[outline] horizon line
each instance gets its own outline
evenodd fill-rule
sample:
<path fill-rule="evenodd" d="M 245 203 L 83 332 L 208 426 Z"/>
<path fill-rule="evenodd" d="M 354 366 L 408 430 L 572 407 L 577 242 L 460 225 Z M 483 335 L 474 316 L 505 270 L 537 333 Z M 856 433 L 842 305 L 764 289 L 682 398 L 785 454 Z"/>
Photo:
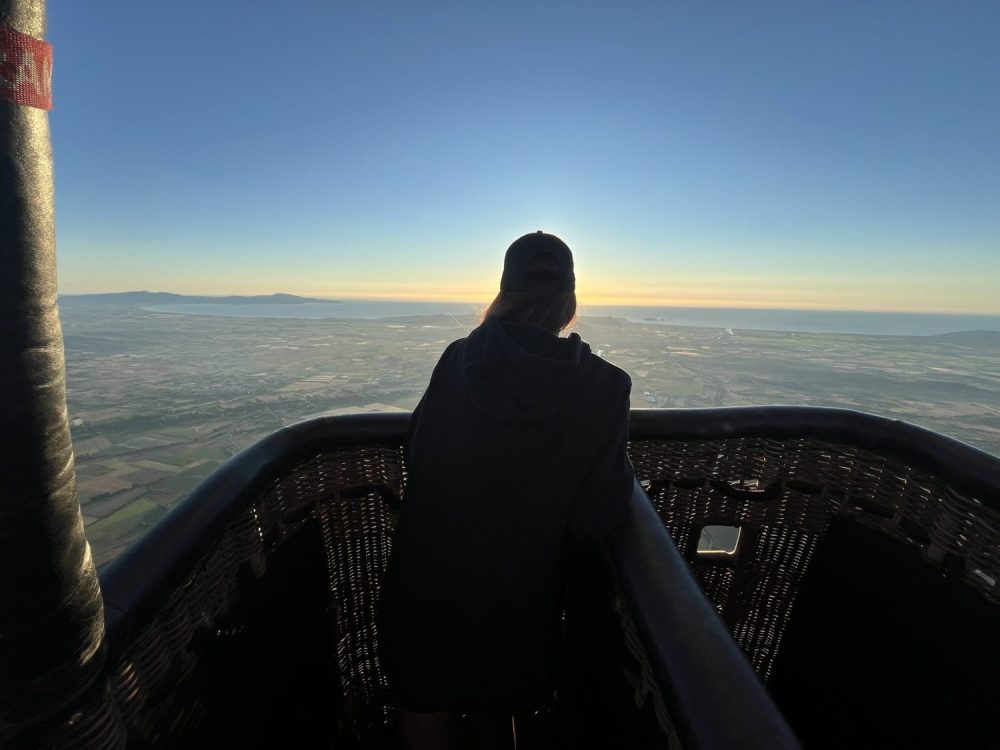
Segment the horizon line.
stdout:
<path fill-rule="evenodd" d="M 625 297 L 593 296 L 578 298 L 578 308 L 625 307 L 656 309 L 758 311 L 791 312 L 849 312 L 854 313 L 1000 317 L 1000 310 L 989 312 L 984 311 L 919 309 L 886 307 L 881 308 L 784 305 L 780 303 L 745 304 L 735 304 L 720 300 L 701 300 L 702 304 L 672 304 L 644 299 L 640 301 Z M 486 307 L 491 299 L 475 298 L 465 295 L 442 295 L 437 298 L 413 295 L 312 295 L 287 292 L 241 293 L 191 293 L 133 289 L 124 291 L 80 292 L 60 291 L 58 297 L 77 297 L 143 293 L 222 298 L 229 297 L 263 297 L 283 295 L 332 301 L 379 302 L 408 302 L 426 304 L 442 303 L 447 304 L 465 304 Z"/>

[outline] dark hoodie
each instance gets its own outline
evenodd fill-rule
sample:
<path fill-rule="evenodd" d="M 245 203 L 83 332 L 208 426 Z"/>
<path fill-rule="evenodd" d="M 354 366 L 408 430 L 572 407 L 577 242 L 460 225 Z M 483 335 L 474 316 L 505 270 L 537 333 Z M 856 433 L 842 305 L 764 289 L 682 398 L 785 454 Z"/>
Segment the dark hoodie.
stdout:
<path fill-rule="evenodd" d="M 632 490 L 633 472 L 626 454 L 630 382 L 627 374 L 594 355 L 576 333 L 562 339 L 537 327 L 490 320 L 446 349 L 410 422 L 406 451 L 409 478 L 380 602 L 381 655 L 396 699 L 411 710 L 520 712 L 541 700 L 559 684 L 559 628 L 567 542 L 595 538 L 613 528 Z"/>

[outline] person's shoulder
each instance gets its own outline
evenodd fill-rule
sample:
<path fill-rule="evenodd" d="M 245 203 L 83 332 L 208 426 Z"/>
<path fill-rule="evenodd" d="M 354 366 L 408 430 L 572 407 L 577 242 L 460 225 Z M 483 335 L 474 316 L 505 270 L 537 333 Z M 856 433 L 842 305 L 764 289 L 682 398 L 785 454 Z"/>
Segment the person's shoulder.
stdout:
<path fill-rule="evenodd" d="M 457 372 L 461 367 L 464 357 L 465 348 L 471 338 L 464 337 L 450 342 L 441 353 L 434 368 L 432 375 L 432 379 L 436 376 L 441 375 L 447 372 Z"/>
<path fill-rule="evenodd" d="M 446 346 L 439 356 L 433 368 L 429 381 L 425 390 L 425 396 L 442 392 L 453 392 L 462 369 L 463 347 L 467 339 L 463 338 L 452 341 Z"/>
<path fill-rule="evenodd" d="M 627 397 L 630 393 L 632 384 L 631 378 L 627 372 L 590 350 L 589 345 L 587 348 L 586 365 L 590 371 L 589 378 L 594 384 L 599 386 L 603 391 L 615 393 L 621 398 Z"/>
<path fill-rule="evenodd" d="M 442 356 L 455 352 L 459 350 L 464 346 L 466 342 L 468 337 L 464 337 L 454 340 L 447 345 L 442 354 Z"/>
<path fill-rule="evenodd" d="M 448 363 L 461 358 L 463 348 L 468 338 L 461 338 L 453 341 L 446 346 L 439 357 L 436 369 L 440 369 Z"/>

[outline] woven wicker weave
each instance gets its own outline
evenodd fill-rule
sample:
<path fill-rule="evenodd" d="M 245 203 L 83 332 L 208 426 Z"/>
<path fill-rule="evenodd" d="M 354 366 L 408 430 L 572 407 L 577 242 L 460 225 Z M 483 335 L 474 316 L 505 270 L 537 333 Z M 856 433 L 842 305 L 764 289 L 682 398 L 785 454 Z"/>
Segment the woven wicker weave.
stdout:
<path fill-rule="evenodd" d="M 149 627 L 133 638 L 110 678 L 47 737 L 46 746 L 59 749 L 124 747 L 132 742 L 157 747 L 176 746 L 199 721 L 204 701 L 196 667 L 200 649 L 211 648 L 211 639 L 195 647 L 196 633 L 212 633 L 232 607 L 239 590 L 240 570 L 263 576 L 268 556 L 294 537 L 297 529 L 312 517 L 320 521 L 328 563 L 331 627 L 335 628 L 344 702 L 342 720 L 358 734 L 388 723 L 390 715 L 386 684 L 375 657 L 377 646 L 374 615 L 378 584 L 391 544 L 393 512 L 378 488 L 388 488 L 399 496 L 402 474 L 399 447 L 383 448 L 366 446 L 329 453 L 307 460 L 276 482 L 232 521 Z"/>
<path fill-rule="evenodd" d="M 208 696 L 200 665 L 214 648 L 223 622 L 231 622 L 236 601 L 253 595 L 253 581 L 267 575 L 268 561 L 308 524 L 319 524 L 327 567 L 328 621 L 334 635 L 342 698 L 329 732 L 364 739 L 384 734 L 393 717 L 385 680 L 379 665 L 375 612 L 380 578 L 390 550 L 395 503 L 401 496 L 405 477 L 399 444 L 342 447 L 310 456 L 272 479 L 261 493 L 241 499 L 243 505 L 148 624 L 116 645 L 119 656 L 107 676 L 64 720 L 46 729 L 42 745 L 53 748 L 175 747 L 192 741 L 206 710 Z M 777 655 L 802 577 L 833 516 L 850 517 L 893 538 L 922 547 L 927 559 L 939 564 L 960 558 L 965 583 L 990 601 L 997 602 L 995 581 L 1000 580 L 1000 519 L 996 513 L 931 476 L 889 458 L 849 446 L 813 440 L 748 438 L 715 441 L 641 440 L 630 445 L 633 462 L 656 508 L 705 590 L 760 674 L 766 678 Z M 731 560 L 707 562 L 697 554 L 697 537 L 705 524 L 729 524 L 743 528 L 740 548 Z"/>
<path fill-rule="evenodd" d="M 975 499 L 962 496 L 936 478 L 886 457 L 845 445 L 812 440 L 779 441 L 757 438 L 720 441 L 637 441 L 630 446 L 633 462 L 656 508 L 707 593 L 760 674 L 768 678 L 803 575 L 833 516 L 847 516 L 892 538 L 920 546 L 928 560 L 941 564 L 949 554 L 961 560 L 964 582 L 995 603 L 1000 599 L 1000 515 Z M 733 559 L 707 559 L 696 552 L 700 530 L 710 523 L 742 527 L 740 548 Z"/>

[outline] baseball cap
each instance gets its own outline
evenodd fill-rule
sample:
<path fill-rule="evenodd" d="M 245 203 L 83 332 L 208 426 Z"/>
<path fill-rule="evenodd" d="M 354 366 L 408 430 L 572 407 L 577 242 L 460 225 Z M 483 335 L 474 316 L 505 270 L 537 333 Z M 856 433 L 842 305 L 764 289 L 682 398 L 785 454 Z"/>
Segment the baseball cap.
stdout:
<path fill-rule="evenodd" d="M 522 236 L 514 241 L 506 251 L 500 289 L 507 291 L 525 291 L 567 292 L 575 290 L 575 279 L 572 254 L 569 247 L 557 236 L 539 230 Z"/>

